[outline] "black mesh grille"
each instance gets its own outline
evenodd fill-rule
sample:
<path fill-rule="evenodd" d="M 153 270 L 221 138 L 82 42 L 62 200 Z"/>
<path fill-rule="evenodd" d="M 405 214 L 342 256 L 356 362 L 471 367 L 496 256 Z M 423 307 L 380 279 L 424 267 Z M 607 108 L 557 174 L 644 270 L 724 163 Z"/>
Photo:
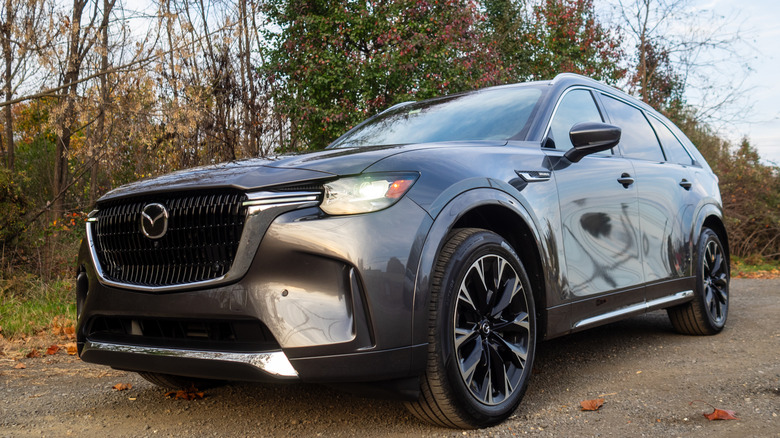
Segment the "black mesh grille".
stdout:
<path fill-rule="evenodd" d="M 144 346 L 162 346 L 172 348 L 180 348 L 201 349 L 213 351 L 269 351 L 281 348 L 266 326 L 258 320 L 233 320 L 229 321 L 213 320 L 164 319 L 119 316 L 95 316 L 88 322 L 86 334 L 88 339 L 94 341 L 113 342 Z"/>
<path fill-rule="evenodd" d="M 242 192 L 222 193 L 188 193 L 164 194 L 149 198 L 116 201 L 99 205 L 96 222 L 92 223 L 95 248 L 104 275 L 107 279 L 127 284 L 150 286 L 160 286 L 184 284 L 214 279 L 226 274 L 232 265 L 242 233 L 245 217 L 245 208 L 241 203 L 247 198 Z M 141 214 L 144 207 L 151 203 L 159 203 L 167 208 L 169 215 L 167 232 L 160 239 L 151 239 L 145 236 L 141 229 Z"/>

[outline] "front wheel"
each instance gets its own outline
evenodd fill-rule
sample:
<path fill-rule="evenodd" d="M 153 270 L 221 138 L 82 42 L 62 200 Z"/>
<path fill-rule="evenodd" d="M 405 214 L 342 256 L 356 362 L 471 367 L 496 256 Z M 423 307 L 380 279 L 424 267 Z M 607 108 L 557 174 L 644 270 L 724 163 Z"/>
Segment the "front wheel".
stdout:
<path fill-rule="evenodd" d="M 536 327 L 532 289 L 524 268 L 513 248 L 501 237 L 489 231 L 480 229 L 460 229 L 451 235 L 442 250 L 434 272 L 430 302 L 428 366 L 422 380 L 420 400 L 406 404 L 411 412 L 422 420 L 445 427 L 467 428 L 484 427 L 501 422 L 512 414 L 520 402 L 526 390 L 534 358 Z"/>
<path fill-rule="evenodd" d="M 720 332 L 725 325 L 727 317 L 729 304 L 729 263 L 720 240 L 715 232 L 708 228 L 703 228 L 699 242 L 697 254 L 696 277 L 696 288 L 694 292 L 694 299 L 688 303 L 668 309 L 668 315 L 673 326 L 679 333 L 693 335 L 712 335 Z"/>

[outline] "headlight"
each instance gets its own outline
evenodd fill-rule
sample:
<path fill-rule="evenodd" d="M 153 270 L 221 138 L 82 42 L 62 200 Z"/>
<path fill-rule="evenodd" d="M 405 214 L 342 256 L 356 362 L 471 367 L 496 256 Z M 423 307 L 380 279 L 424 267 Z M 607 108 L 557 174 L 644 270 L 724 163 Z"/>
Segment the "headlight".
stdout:
<path fill-rule="evenodd" d="M 324 198 L 321 204 L 322 209 L 326 214 L 339 215 L 354 214 L 372 212 L 386 208 L 397 202 L 411 187 L 419 176 L 417 173 L 410 173 L 387 173 L 367 174 L 354 177 L 343 178 L 324 184 Z"/>

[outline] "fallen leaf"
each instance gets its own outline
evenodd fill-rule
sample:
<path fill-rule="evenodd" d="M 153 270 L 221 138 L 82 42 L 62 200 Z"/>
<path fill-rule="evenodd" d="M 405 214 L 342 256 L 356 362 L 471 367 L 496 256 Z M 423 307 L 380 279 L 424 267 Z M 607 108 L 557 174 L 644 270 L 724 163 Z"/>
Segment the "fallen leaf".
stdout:
<path fill-rule="evenodd" d="M 703 412 L 703 414 L 707 419 L 711 421 L 716 420 L 740 420 L 735 415 L 735 411 L 719 409 L 708 403 L 702 400 L 694 400 L 688 404 L 691 405 L 695 402 L 703 403 L 707 405 L 713 409 L 713 412 L 708 414 Z"/>
<path fill-rule="evenodd" d="M 19 362 L 13 367 L 16 369 L 25 369 L 26 367 L 23 363 Z"/>
<path fill-rule="evenodd" d="M 76 355 L 78 350 L 77 351 L 77 347 L 76 343 L 70 343 L 65 345 L 67 352 L 68 355 Z"/>
<path fill-rule="evenodd" d="M 596 399 L 581 401 L 580 404 L 583 411 L 597 411 L 604 403 L 606 399 Z"/>
<path fill-rule="evenodd" d="M 118 391 L 122 391 L 131 389 L 132 388 L 132 384 L 126 383 L 119 383 L 115 385 L 112 388 Z"/>
<path fill-rule="evenodd" d="M 710 421 L 717 420 L 739 420 L 735 415 L 735 411 L 719 409 L 715 407 L 713 412 L 709 414 L 704 413 L 703 415 Z"/>
<path fill-rule="evenodd" d="M 71 325 L 69 326 L 64 327 L 64 335 L 69 339 L 75 339 L 75 327 Z"/>
<path fill-rule="evenodd" d="M 25 356 L 28 358 L 35 358 L 40 357 L 40 355 L 37 349 L 33 349 Z"/>
<path fill-rule="evenodd" d="M 57 353 L 59 351 L 60 347 L 57 345 L 52 345 L 50 346 L 49 346 L 46 352 L 47 355 L 53 355 Z"/>
<path fill-rule="evenodd" d="M 170 391 L 164 394 L 166 397 L 175 399 L 192 400 L 197 400 L 205 398 L 205 393 L 197 390 L 198 389 L 193 386 L 186 390 Z"/>

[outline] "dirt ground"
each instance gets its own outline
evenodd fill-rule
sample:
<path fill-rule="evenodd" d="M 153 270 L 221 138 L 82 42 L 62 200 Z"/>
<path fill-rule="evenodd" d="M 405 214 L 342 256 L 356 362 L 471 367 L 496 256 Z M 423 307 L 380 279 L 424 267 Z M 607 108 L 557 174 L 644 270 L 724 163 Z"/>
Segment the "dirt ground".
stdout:
<path fill-rule="evenodd" d="M 653 313 L 540 344 L 530 387 L 516 414 L 500 426 L 472 432 L 432 427 L 417 421 L 397 402 L 361 398 L 316 385 L 285 385 L 233 384 L 205 391 L 205 399 L 189 401 L 165 398 L 163 391 L 133 374 L 84 363 L 63 351 L 51 356 L 18 360 L 9 355 L 0 358 L 0 437 L 61 436 L 103 437 L 107 436 L 465 436 L 469 437 L 529 435 L 543 437 L 589 436 L 780 437 L 780 280 L 733 280 L 729 323 L 721 334 L 711 337 L 691 337 L 675 334 L 664 312 Z M 701 414 L 712 412 L 711 406 L 735 411 L 738 421 L 709 421 Z M 606 403 L 596 412 L 581 412 L 580 400 L 603 398 Z M 118 391 L 111 388 L 118 383 L 131 383 L 132 390 Z"/>

